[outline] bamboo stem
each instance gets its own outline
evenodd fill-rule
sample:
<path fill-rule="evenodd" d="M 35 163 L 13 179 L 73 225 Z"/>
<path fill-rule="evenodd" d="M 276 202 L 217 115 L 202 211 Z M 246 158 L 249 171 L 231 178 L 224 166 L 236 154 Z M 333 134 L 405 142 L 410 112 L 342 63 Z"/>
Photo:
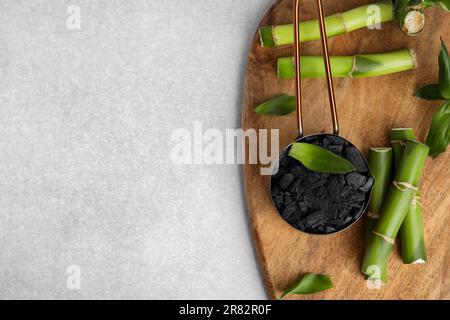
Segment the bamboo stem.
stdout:
<path fill-rule="evenodd" d="M 375 180 L 375 183 L 372 192 L 371 200 L 369 206 L 369 211 L 367 215 L 366 222 L 368 237 L 374 229 L 378 221 L 379 221 L 381 209 L 390 187 L 392 180 L 392 165 L 393 155 L 392 148 L 372 148 L 369 152 L 369 165 L 373 176 Z"/>
<path fill-rule="evenodd" d="M 371 278 L 378 277 L 382 282 L 387 282 L 387 266 L 389 255 L 393 248 L 395 239 L 399 231 L 413 199 L 430 149 L 425 145 L 416 141 L 407 141 L 395 178 L 382 210 L 381 218 L 371 237 L 364 259 L 361 270 L 365 274 Z"/>
<path fill-rule="evenodd" d="M 420 201 L 419 191 L 417 191 L 410 206 L 407 214 L 400 230 L 401 240 L 402 256 L 404 263 L 409 264 L 426 263 L 427 260 L 422 213 Z M 394 150 L 394 160 L 396 169 L 399 165 L 404 149 L 407 140 L 415 140 L 416 138 L 414 131 L 409 128 L 400 128 L 391 130 L 391 143 Z"/>
<path fill-rule="evenodd" d="M 394 20 L 394 8 L 390 0 L 362 6 L 345 12 L 332 15 L 325 18 L 325 24 L 327 33 L 327 37 L 333 37 L 367 27 L 372 28 L 378 24 Z M 264 47 L 273 47 L 293 44 L 294 36 L 294 29 L 292 24 L 283 25 L 265 26 L 260 28 L 261 45 Z M 318 20 L 305 21 L 300 23 L 300 42 L 312 41 L 320 39 L 320 32 Z M 379 9 L 379 22 L 374 17 L 374 8 Z"/>
<path fill-rule="evenodd" d="M 414 69 L 416 66 L 416 61 L 414 51 L 409 49 L 400 51 L 376 54 L 371 54 L 351 56 L 338 56 L 330 57 L 332 74 L 333 77 L 351 77 L 358 78 L 371 77 L 385 75 Z M 321 78 L 325 77 L 325 68 L 322 56 L 302 56 L 300 61 L 301 67 L 302 78 Z M 295 77 L 295 71 L 293 57 L 282 57 L 278 59 L 278 77 L 282 79 L 291 79 Z"/>

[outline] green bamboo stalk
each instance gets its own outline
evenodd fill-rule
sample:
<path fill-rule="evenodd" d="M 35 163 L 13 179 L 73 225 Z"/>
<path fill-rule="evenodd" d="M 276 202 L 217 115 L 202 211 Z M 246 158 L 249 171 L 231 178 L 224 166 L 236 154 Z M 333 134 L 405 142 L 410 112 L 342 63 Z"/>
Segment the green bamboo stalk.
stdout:
<path fill-rule="evenodd" d="M 392 148 L 372 148 L 369 152 L 369 165 L 375 181 L 372 192 L 371 200 L 369 205 L 369 209 L 366 220 L 366 223 L 368 238 L 376 226 L 377 222 L 379 221 L 381 209 L 390 187 L 392 180 L 392 165 L 393 155 Z"/>
<path fill-rule="evenodd" d="M 416 61 L 414 51 L 406 49 L 400 51 L 376 54 L 371 54 L 351 56 L 334 56 L 330 58 L 331 64 L 331 68 L 333 77 L 348 77 L 359 78 L 380 76 L 414 69 L 416 66 Z M 325 69 L 323 57 L 319 56 L 302 56 L 300 62 L 302 78 L 321 78 L 325 77 Z M 283 57 L 278 59 L 278 77 L 282 79 L 291 79 L 295 77 L 295 65 L 293 57 Z"/>
<path fill-rule="evenodd" d="M 426 263 L 427 260 L 422 213 L 419 190 L 417 190 L 400 230 L 401 239 L 402 257 L 404 263 L 411 264 Z M 416 138 L 414 131 L 410 128 L 399 128 L 391 130 L 391 143 L 394 150 L 394 159 L 395 167 L 398 168 L 404 149 L 407 140 L 415 140 Z"/>
<path fill-rule="evenodd" d="M 327 33 L 327 37 L 333 37 L 364 28 L 373 28 L 376 24 L 388 22 L 394 20 L 394 8 L 390 0 L 362 6 L 345 12 L 332 15 L 325 18 L 325 24 Z M 264 47 L 273 47 L 293 44 L 294 36 L 294 29 L 292 24 L 283 25 L 265 26 L 260 28 L 261 45 Z M 300 23 L 300 42 L 312 41 L 320 39 L 320 32 L 318 20 L 305 21 Z M 375 5 L 379 9 L 380 17 L 379 21 L 373 19 L 374 13 L 373 9 Z"/>
<path fill-rule="evenodd" d="M 414 130 L 411 128 L 393 128 L 390 133 L 391 145 L 393 152 L 394 166 L 394 170 L 397 171 L 405 146 L 408 140 L 416 140 L 416 136 Z"/>
<path fill-rule="evenodd" d="M 387 282 L 387 267 L 388 259 L 394 245 L 395 240 L 413 199 L 430 149 L 425 145 L 416 141 L 407 141 L 395 178 L 383 207 L 380 220 L 372 235 L 362 264 L 361 271 L 372 279 L 376 277 L 383 282 Z"/>

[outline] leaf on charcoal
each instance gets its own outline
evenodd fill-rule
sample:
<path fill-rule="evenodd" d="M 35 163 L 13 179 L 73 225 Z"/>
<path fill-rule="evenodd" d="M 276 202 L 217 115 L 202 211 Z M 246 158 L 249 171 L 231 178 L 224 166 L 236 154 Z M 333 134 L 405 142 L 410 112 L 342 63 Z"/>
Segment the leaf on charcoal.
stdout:
<path fill-rule="evenodd" d="M 437 157 L 445 151 L 449 143 L 450 117 L 450 101 L 447 101 L 438 111 L 435 115 L 432 122 L 427 138 L 426 143 L 430 148 L 430 155 L 433 157 Z"/>
<path fill-rule="evenodd" d="M 356 170 L 355 166 L 349 161 L 322 147 L 307 143 L 293 143 L 289 152 L 289 156 L 301 162 L 309 170 L 321 173 L 327 173 L 338 174 L 351 172 Z"/>
<path fill-rule="evenodd" d="M 443 97 L 448 100 L 450 100 L 450 59 L 447 48 L 442 38 L 441 39 L 441 51 L 439 57 L 439 86 L 440 92 Z"/>
<path fill-rule="evenodd" d="M 282 95 L 270 100 L 265 102 L 256 108 L 255 112 L 266 115 L 275 116 L 280 116 L 290 114 L 296 110 L 295 97 L 287 95 Z"/>
<path fill-rule="evenodd" d="M 439 85 L 437 84 L 431 84 L 433 85 L 428 85 L 423 87 L 415 92 L 414 96 L 427 100 L 445 100 L 442 96 L 439 89 Z"/>
<path fill-rule="evenodd" d="M 286 296 L 292 294 L 311 294 L 330 289 L 334 287 L 331 280 L 331 276 L 325 275 L 312 273 L 308 273 L 290 289 L 283 293 L 283 295 L 279 298 L 282 299 Z"/>

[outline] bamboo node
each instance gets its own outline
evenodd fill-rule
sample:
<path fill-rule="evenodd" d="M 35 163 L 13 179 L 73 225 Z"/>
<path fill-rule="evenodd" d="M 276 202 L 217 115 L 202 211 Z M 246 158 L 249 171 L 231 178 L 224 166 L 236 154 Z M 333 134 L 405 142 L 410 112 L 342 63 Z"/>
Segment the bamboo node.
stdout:
<path fill-rule="evenodd" d="M 399 190 L 403 192 L 410 191 L 410 190 L 417 191 L 418 191 L 418 188 L 414 186 L 410 183 L 406 182 L 403 182 L 393 181 L 393 185 Z"/>
<path fill-rule="evenodd" d="M 337 13 L 336 16 L 338 20 L 340 20 L 344 30 L 344 33 L 349 33 L 348 29 L 343 18 L 341 13 Z"/>
<path fill-rule="evenodd" d="M 393 140 L 392 139 L 391 144 L 399 144 L 403 146 L 406 146 L 407 142 L 406 140 Z"/>
<path fill-rule="evenodd" d="M 372 231 L 373 234 L 381 238 L 387 242 L 393 245 L 395 244 L 395 239 L 388 237 L 382 234 L 375 231 Z"/>
<path fill-rule="evenodd" d="M 373 211 L 368 211 L 367 216 L 373 219 L 380 219 L 381 215 L 380 217 L 380 214 L 372 212 Z"/>
<path fill-rule="evenodd" d="M 415 209 L 417 206 L 422 207 L 422 203 L 420 201 L 420 196 L 414 196 L 411 204 Z"/>

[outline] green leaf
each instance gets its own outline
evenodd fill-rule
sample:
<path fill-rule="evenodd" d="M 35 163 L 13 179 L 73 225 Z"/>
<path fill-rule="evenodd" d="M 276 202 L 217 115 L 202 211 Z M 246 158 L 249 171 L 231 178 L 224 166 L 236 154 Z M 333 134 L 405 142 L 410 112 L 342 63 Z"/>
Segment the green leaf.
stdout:
<path fill-rule="evenodd" d="M 330 289 L 334 287 L 331 280 L 331 276 L 312 273 L 308 273 L 290 289 L 283 293 L 283 295 L 279 298 L 282 299 L 286 296 L 292 294 L 311 294 Z"/>
<path fill-rule="evenodd" d="M 450 117 L 450 101 L 447 101 L 438 111 L 435 115 L 432 122 L 428 135 L 426 142 L 430 149 L 430 154 L 432 157 L 436 157 L 443 153 L 446 149 L 449 143 Z"/>
<path fill-rule="evenodd" d="M 432 7 L 440 2 L 437 0 L 424 0 L 423 3 L 424 10 L 425 9 Z"/>
<path fill-rule="evenodd" d="M 445 100 L 440 93 L 439 86 L 438 84 L 431 84 L 433 85 L 428 85 L 423 87 L 415 92 L 414 96 L 427 100 Z"/>
<path fill-rule="evenodd" d="M 423 3 L 423 8 L 426 9 L 434 6 L 438 4 L 445 10 L 448 11 L 450 11 L 450 0 L 424 0 Z"/>
<path fill-rule="evenodd" d="M 439 57 L 439 87 L 441 95 L 446 99 L 450 100 L 450 60 L 447 48 L 442 38 L 441 39 L 441 51 Z"/>
<path fill-rule="evenodd" d="M 260 114 L 275 116 L 280 116 L 290 114 L 296 110 L 296 100 L 294 96 L 285 95 L 281 95 L 271 100 L 265 102 L 256 108 L 255 111 Z"/>
<path fill-rule="evenodd" d="M 356 170 L 355 166 L 351 162 L 324 148 L 313 144 L 305 143 L 293 143 L 289 152 L 289 156 L 301 162 L 307 169 L 317 172 L 338 174 L 351 172 Z"/>
<path fill-rule="evenodd" d="M 440 5 L 444 10 L 449 11 L 450 11 L 450 0 L 441 0 L 439 1 L 438 1 Z"/>

